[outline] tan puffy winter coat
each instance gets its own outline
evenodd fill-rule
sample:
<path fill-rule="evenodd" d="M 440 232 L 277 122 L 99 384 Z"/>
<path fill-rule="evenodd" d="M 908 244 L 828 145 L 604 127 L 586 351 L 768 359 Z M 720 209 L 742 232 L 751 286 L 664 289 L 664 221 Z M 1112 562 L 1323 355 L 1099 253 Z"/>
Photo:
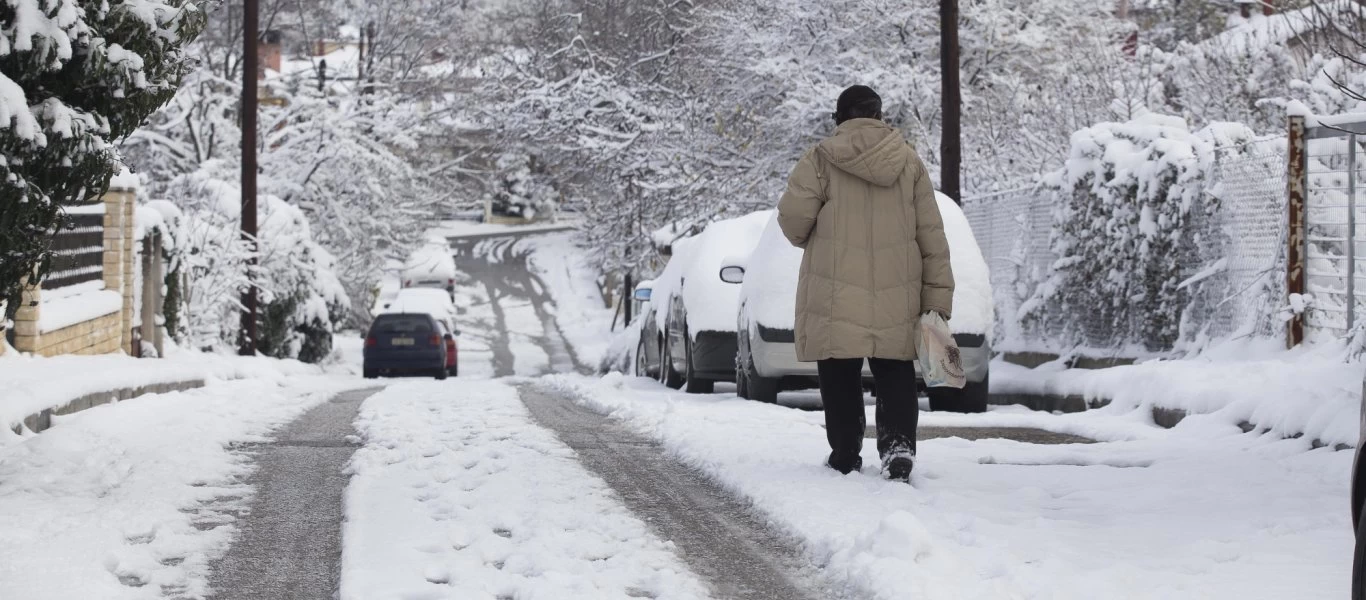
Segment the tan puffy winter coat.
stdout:
<path fill-rule="evenodd" d="M 922 312 L 933 310 L 950 317 L 954 285 L 947 242 L 929 174 L 916 153 L 897 130 L 875 119 L 854 119 L 841 124 L 833 135 L 806 153 L 795 167 L 779 205 L 778 223 L 792 244 L 804 249 L 796 301 L 796 348 L 799 361 L 869 357 L 909 360 L 917 357 L 912 334 Z"/>

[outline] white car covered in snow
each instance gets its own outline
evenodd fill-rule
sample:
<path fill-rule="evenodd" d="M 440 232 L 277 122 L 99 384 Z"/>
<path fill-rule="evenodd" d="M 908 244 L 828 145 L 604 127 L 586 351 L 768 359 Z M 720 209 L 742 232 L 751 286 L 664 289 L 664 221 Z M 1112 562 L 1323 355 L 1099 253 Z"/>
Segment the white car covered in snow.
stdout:
<path fill-rule="evenodd" d="M 453 297 L 457 270 L 452 250 L 445 238 L 434 236 L 428 238 L 425 244 L 412 253 L 401 270 L 401 288 L 431 288 L 445 290 L 448 295 Z"/>
<path fill-rule="evenodd" d="M 741 290 L 717 279 L 716 274 L 728 257 L 750 254 L 774 212 L 769 210 L 711 223 L 697 236 L 671 241 L 671 260 L 650 285 L 644 317 L 635 362 L 636 375 L 657 377 L 667 385 L 694 393 L 710 393 L 716 381 L 731 381 L 735 378 L 736 352 L 735 314 Z"/>
<path fill-rule="evenodd" d="M 775 403 L 779 391 L 814 387 L 816 383 L 816 363 L 797 361 L 795 346 L 795 306 L 798 274 L 804 251 L 791 245 L 781 232 L 775 218 L 771 218 L 756 248 L 744 259 L 729 259 L 720 271 L 720 279 L 739 285 L 737 369 L 736 382 L 740 397 Z M 947 196 L 936 193 L 949 244 L 955 284 L 953 316 L 949 324 L 960 349 L 968 381 L 964 389 L 932 388 L 927 391 L 934 410 L 979 412 L 986 409 L 990 352 L 990 331 L 994 320 L 992 292 L 986 264 L 962 209 Z M 865 364 L 864 377 L 870 380 L 871 374 Z"/>

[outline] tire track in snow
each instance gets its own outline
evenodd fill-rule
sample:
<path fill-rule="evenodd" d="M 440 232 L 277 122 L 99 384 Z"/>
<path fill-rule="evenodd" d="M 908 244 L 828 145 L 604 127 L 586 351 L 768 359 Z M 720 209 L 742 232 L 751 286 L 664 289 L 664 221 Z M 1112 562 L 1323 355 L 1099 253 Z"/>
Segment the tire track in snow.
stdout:
<path fill-rule="evenodd" d="M 632 512 L 648 523 L 658 536 L 675 544 L 681 559 L 698 575 L 708 581 L 715 597 L 736 600 L 794 600 L 839 598 L 843 595 L 831 589 L 785 538 L 772 531 L 743 502 L 714 485 L 703 475 L 664 455 L 657 443 L 648 441 L 558 393 L 537 385 L 522 385 L 520 395 L 536 423 L 552 431 L 577 454 L 583 465 L 613 488 Z"/>

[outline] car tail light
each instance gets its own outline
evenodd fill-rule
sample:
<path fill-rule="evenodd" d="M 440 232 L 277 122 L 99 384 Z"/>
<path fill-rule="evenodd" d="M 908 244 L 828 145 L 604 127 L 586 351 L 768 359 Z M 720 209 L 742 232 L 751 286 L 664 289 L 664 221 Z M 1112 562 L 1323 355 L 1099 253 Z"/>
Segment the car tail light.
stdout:
<path fill-rule="evenodd" d="M 372 347 L 377 345 L 377 340 L 374 336 L 370 336 L 365 339 L 365 347 Z"/>
<path fill-rule="evenodd" d="M 437 346 L 441 345 L 441 337 L 433 333 L 429 338 L 429 345 L 433 346 Z"/>

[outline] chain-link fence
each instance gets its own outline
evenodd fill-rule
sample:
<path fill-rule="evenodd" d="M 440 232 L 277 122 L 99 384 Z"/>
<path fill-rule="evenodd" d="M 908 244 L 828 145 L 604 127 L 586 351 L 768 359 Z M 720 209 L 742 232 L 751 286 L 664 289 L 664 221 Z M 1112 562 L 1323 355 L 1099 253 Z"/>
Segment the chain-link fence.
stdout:
<path fill-rule="evenodd" d="M 1029 350 L 1061 353 L 1079 349 L 1095 355 L 1145 355 L 1200 347 L 1212 340 L 1254 335 L 1279 335 L 1285 296 L 1286 226 L 1286 157 L 1284 140 L 1262 140 L 1254 143 L 1217 149 L 1214 164 L 1205 173 L 1202 202 L 1189 208 L 1182 249 L 1170 258 L 1180 275 L 1177 287 L 1186 305 L 1181 315 L 1167 315 L 1179 319 L 1180 336 L 1174 346 L 1170 340 L 1116 339 L 1116 326 L 1104 307 L 1073 308 L 1065 314 L 1049 297 L 1050 278 L 1060 257 L 1053 250 L 1055 208 L 1060 202 L 1059 190 L 1036 187 L 965 198 L 964 209 L 990 270 L 997 308 L 996 347 L 1009 351 Z M 1131 311 L 1127 319 L 1150 319 L 1154 316 Z"/>
<path fill-rule="evenodd" d="M 988 267 L 995 300 L 998 346 L 1031 338 L 1049 336 L 1027 336 L 1019 316 L 1022 305 L 1034 296 L 1037 285 L 1045 279 L 1056 256 L 1050 248 L 1053 192 L 1040 186 L 965 198 L 963 208 Z"/>

